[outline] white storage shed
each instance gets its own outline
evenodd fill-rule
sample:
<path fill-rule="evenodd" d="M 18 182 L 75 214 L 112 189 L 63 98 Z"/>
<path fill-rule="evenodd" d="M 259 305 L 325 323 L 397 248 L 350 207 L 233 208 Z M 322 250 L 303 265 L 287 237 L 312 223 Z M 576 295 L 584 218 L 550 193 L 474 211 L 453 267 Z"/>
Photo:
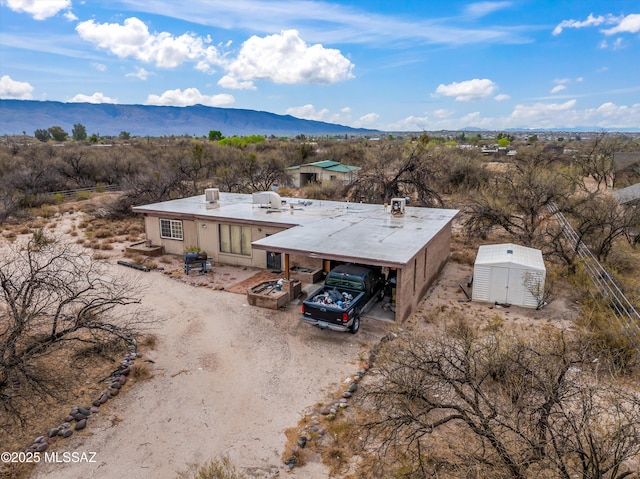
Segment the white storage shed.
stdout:
<path fill-rule="evenodd" d="M 541 251 L 514 244 L 498 244 L 496 245 L 484 245 L 479 247 L 474 267 L 472 295 L 472 300 L 537 308 L 542 300 L 546 271 Z"/>

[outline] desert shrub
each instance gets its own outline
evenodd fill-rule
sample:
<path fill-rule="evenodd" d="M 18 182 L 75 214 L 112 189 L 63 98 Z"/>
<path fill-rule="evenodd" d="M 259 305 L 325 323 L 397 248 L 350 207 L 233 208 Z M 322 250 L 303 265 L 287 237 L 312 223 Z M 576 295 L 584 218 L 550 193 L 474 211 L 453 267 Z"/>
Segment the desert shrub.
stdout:
<path fill-rule="evenodd" d="M 139 381 L 143 381 L 151 378 L 152 374 L 150 366 L 146 363 L 142 363 L 138 361 L 131 366 L 130 371 L 130 376 L 135 379 Z"/>
<path fill-rule="evenodd" d="M 302 196 L 309 199 L 330 200 L 339 200 L 343 198 L 344 194 L 344 187 L 338 184 L 328 184 L 324 185 L 316 183 L 306 185 L 306 186 L 301 189 L 303 193 Z"/>
<path fill-rule="evenodd" d="M 185 471 L 182 471 L 177 474 L 176 479 L 246 479 L 246 476 L 238 471 L 227 456 L 220 459 L 212 459 L 200 465 L 194 464 L 190 465 Z"/>
<path fill-rule="evenodd" d="M 96 230 L 95 230 L 93 234 L 96 238 L 108 238 L 112 236 L 112 232 L 109 229 L 105 228 L 101 228 Z"/>

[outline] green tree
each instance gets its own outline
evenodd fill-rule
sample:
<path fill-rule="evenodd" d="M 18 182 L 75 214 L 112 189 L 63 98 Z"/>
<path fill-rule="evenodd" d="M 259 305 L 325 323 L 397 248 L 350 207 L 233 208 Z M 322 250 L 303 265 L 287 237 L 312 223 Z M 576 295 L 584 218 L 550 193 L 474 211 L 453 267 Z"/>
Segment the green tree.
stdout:
<path fill-rule="evenodd" d="M 34 133 L 35 138 L 42 142 L 47 142 L 51 137 L 51 133 L 46 129 L 36 129 Z"/>
<path fill-rule="evenodd" d="M 55 141 L 61 142 L 66 140 L 68 136 L 68 134 L 62 127 L 58 126 L 53 126 L 48 129 L 48 130 L 51 135 Z"/>
<path fill-rule="evenodd" d="M 89 142 L 94 144 L 98 142 L 99 138 L 99 136 L 97 134 L 93 133 L 89 139 Z"/>
<path fill-rule="evenodd" d="M 85 126 L 79 123 L 75 123 L 73 127 L 72 132 L 72 136 L 75 141 L 82 141 L 86 140 L 87 136 L 87 134 Z"/>
<path fill-rule="evenodd" d="M 505 138 L 502 138 L 498 140 L 498 146 L 506 148 L 507 147 L 511 144 L 510 143 L 509 139 Z"/>
<path fill-rule="evenodd" d="M 221 132 L 216 130 L 210 130 L 208 136 L 208 140 L 211 141 L 218 141 L 224 138 Z"/>
<path fill-rule="evenodd" d="M 126 131 L 121 131 L 119 135 L 119 138 L 122 140 L 129 140 L 131 137 L 130 133 Z"/>

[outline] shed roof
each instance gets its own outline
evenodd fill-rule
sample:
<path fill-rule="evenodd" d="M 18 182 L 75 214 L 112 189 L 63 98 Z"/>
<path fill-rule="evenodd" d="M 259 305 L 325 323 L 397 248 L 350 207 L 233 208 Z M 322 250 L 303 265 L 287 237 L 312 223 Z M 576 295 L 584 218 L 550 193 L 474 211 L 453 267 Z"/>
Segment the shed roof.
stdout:
<path fill-rule="evenodd" d="M 348 165 L 344 165 L 338 161 L 329 160 L 316 161 L 318 162 L 307 163 L 286 168 L 289 170 L 294 170 L 299 169 L 302 167 L 315 167 L 332 171 L 343 172 L 348 172 L 358 170 L 360 169 L 360 167 Z"/>
<path fill-rule="evenodd" d="M 479 247 L 475 263 L 475 265 L 517 267 L 542 271 L 546 271 L 544 261 L 540 250 L 535 249 L 511 243 L 503 244 L 483 245 Z"/>
<path fill-rule="evenodd" d="M 459 210 L 414 207 L 406 206 L 404 216 L 394 217 L 383 205 L 315 200 L 303 200 L 296 198 L 281 198 L 288 204 L 278 211 L 252 204 L 252 195 L 220 193 L 220 208 L 207 209 L 204 200 L 204 195 L 134 207 L 135 212 L 164 217 L 188 219 L 223 221 L 246 224 L 283 227 L 288 229 L 253 242 L 252 246 L 256 249 L 384 266 L 403 267 L 438 233 L 452 221 Z"/>
<path fill-rule="evenodd" d="M 622 171 L 630 167 L 640 164 L 640 152 L 614 152 L 613 159 L 613 165 L 616 172 Z"/>
<path fill-rule="evenodd" d="M 640 183 L 618 190 L 614 191 L 613 194 L 614 197 L 619 204 L 629 204 L 637 202 L 640 202 Z"/>

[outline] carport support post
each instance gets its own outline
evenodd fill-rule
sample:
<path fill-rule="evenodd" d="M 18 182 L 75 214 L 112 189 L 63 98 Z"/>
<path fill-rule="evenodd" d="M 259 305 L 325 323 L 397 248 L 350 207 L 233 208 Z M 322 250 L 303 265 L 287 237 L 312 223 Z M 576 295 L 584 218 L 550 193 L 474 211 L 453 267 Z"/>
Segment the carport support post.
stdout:
<path fill-rule="evenodd" d="M 290 280 L 290 276 L 289 259 L 289 255 L 288 253 L 284 253 L 284 270 L 285 278 L 286 280 Z"/>

